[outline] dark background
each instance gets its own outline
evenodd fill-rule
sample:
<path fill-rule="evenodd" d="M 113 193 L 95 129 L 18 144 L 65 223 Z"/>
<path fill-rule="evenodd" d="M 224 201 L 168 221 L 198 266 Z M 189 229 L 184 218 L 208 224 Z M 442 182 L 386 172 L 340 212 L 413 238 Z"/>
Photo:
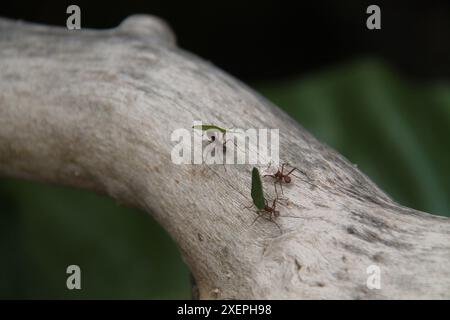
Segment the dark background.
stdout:
<path fill-rule="evenodd" d="M 66 7 L 72 3 L 81 6 L 81 28 L 113 28 L 129 15 L 136 13 L 153 14 L 166 20 L 175 32 L 179 46 L 204 58 L 252 86 L 286 111 L 320 139 L 335 148 L 367 174 L 385 191 L 402 204 L 432 213 L 450 216 L 450 158 L 448 138 L 450 134 L 450 1 L 296 1 L 295 5 L 278 1 L 126 1 L 120 2 L 88 1 L 1 1 L 0 16 L 41 23 L 66 26 Z M 0 298 L 186 298 L 190 296 L 188 274 L 175 245 L 164 231 L 147 215 L 142 212 L 121 207 L 108 199 L 82 191 L 2 178 L 0 184 Z M 82 291 L 68 291 L 65 287 L 65 268 L 71 264 L 79 264 L 82 270 Z M 366 7 L 375 3 L 381 7 L 382 30 L 367 30 L 366 25 Z"/>
<path fill-rule="evenodd" d="M 367 54 L 383 58 L 398 67 L 403 74 L 423 79 L 447 77 L 450 73 L 450 42 L 448 37 L 450 28 L 450 2 L 445 0 L 423 1 L 273 1 L 136 1 L 59 1 L 55 0 L 27 1 L 1 1 L 0 15 L 17 19 L 55 25 L 65 26 L 67 17 L 65 13 L 68 5 L 75 4 L 80 6 L 82 14 L 82 28 L 111 28 L 116 26 L 127 16 L 137 13 L 149 13 L 165 19 L 175 31 L 180 46 L 209 60 L 240 79 L 250 81 L 291 76 L 313 71 Z M 371 4 L 378 4 L 382 10 L 382 29 L 375 32 L 365 28 L 366 8 Z"/>

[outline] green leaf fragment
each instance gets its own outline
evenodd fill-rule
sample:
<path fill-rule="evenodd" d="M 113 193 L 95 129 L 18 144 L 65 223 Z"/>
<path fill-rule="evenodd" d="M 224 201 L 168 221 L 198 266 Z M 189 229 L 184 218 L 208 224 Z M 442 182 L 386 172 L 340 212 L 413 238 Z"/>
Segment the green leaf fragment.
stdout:
<path fill-rule="evenodd" d="M 227 131 L 227 129 L 222 128 L 215 125 L 195 125 L 191 127 L 195 129 L 199 129 L 203 131 L 212 130 L 217 130 L 221 132 L 222 133 L 226 133 Z"/>
<path fill-rule="evenodd" d="M 251 195 L 254 205 L 260 210 L 264 209 L 265 205 L 262 183 L 259 171 L 255 166 L 252 171 L 252 178 Z"/>

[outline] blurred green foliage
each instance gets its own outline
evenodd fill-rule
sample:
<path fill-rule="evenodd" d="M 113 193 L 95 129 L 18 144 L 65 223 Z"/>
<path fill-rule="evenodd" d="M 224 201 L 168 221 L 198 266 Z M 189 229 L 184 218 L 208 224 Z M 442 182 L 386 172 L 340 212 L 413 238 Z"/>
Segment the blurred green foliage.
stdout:
<path fill-rule="evenodd" d="M 145 213 L 119 206 L 110 199 L 83 191 L 10 179 L 0 179 L 0 298 L 124 298 L 163 299 L 190 298 L 190 287 L 187 270 L 180 257 L 175 245 L 164 231 Z M 450 131 L 450 87 L 446 85 L 416 85 L 402 80 L 382 64 L 371 61 L 363 61 L 303 78 L 277 83 L 254 85 L 258 90 L 285 110 L 316 136 L 342 153 L 396 200 L 405 205 L 429 212 L 450 216 L 449 192 L 450 188 L 449 171 L 450 156 L 448 140 Z M 66 267 L 72 264 L 80 265 L 82 272 L 82 290 L 66 290 Z"/>
<path fill-rule="evenodd" d="M 1 179 L 0 187 L 0 298 L 9 298 L 138 299 L 190 299 L 189 273 L 180 256 L 174 243 L 149 215 L 143 212 L 119 206 L 111 199 L 84 191 L 9 179 Z M 73 264 L 79 265 L 81 269 L 81 290 L 67 290 L 66 285 L 66 267 Z"/>

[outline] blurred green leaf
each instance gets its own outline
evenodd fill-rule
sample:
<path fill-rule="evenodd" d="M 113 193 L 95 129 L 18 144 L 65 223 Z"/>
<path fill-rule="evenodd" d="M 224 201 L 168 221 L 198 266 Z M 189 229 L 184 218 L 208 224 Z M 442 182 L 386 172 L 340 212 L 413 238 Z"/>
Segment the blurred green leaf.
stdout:
<path fill-rule="evenodd" d="M 110 199 L 84 191 L 9 179 L 1 179 L 0 184 L 0 252 L 2 259 L 0 266 L 0 298 L 64 298 L 87 299 L 93 298 L 112 299 L 190 299 L 189 273 L 182 261 L 175 244 L 155 221 L 146 213 L 122 207 Z M 81 290 L 67 290 L 66 285 L 66 267 L 73 264 L 79 265 L 81 269 Z"/>

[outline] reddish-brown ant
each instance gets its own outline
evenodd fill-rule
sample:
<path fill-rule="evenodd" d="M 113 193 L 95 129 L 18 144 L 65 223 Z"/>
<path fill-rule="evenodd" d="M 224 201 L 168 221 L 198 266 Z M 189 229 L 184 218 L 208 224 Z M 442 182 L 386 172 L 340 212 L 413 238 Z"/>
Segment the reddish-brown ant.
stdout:
<path fill-rule="evenodd" d="M 281 233 L 281 228 L 277 222 L 276 223 L 275 218 L 279 217 L 280 214 L 278 210 L 276 210 L 276 205 L 278 200 L 278 196 L 273 200 L 271 208 L 268 204 L 267 200 L 265 199 L 264 198 L 265 204 L 265 205 L 263 209 L 256 210 L 257 216 L 253 221 L 250 226 L 252 226 L 258 219 L 259 218 L 267 214 L 269 215 L 269 216 L 268 220 L 272 222 L 277 226 Z"/>
<path fill-rule="evenodd" d="M 283 163 L 280 171 L 280 168 L 278 168 L 276 173 L 274 174 L 267 174 L 262 177 L 271 177 L 275 179 L 274 185 L 276 190 L 276 185 L 277 181 L 279 183 L 281 188 L 282 194 L 284 194 L 283 189 L 282 183 L 291 183 L 291 178 L 290 176 L 294 170 L 297 170 L 297 168 L 293 167 L 292 171 L 291 169 L 287 174 L 284 174 L 284 169 L 287 164 L 288 163 Z"/>

